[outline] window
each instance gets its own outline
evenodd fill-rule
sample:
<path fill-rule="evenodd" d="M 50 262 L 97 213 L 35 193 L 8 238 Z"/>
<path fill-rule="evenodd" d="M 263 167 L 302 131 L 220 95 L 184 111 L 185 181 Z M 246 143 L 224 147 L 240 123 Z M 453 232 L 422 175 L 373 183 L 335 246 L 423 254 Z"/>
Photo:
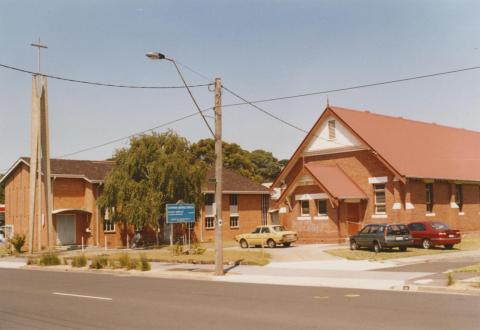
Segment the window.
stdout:
<path fill-rule="evenodd" d="M 212 229 L 214 228 L 215 218 L 213 217 L 206 217 L 205 220 L 205 228 L 208 229 Z"/>
<path fill-rule="evenodd" d="M 432 228 L 436 229 L 437 230 L 445 230 L 449 229 L 448 225 L 443 223 L 436 222 L 432 222 L 431 224 Z"/>
<path fill-rule="evenodd" d="M 374 213 L 377 214 L 385 214 L 386 212 L 386 199 L 385 188 L 385 184 L 374 184 Z"/>
<path fill-rule="evenodd" d="M 427 183 L 425 187 L 426 195 L 426 207 L 427 213 L 433 213 L 433 183 Z"/>
<path fill-rule="evenodd" d="M 256 234 L 260 233 L 261 227 L 258 227 L 251 233 Z"/>
<path fill-rule="evenodd" d="M 233 228 L 238 228 L 239 226 L 239 217 L 237 216 L 231 216 L 230 219 L 230 227 Z"/>
<path fill-rule="evenodd" d="M 270 233 L 270 229 L 268 227 L 264 227 L 262 228 L 260 233 Z"/>
<path fill-rule="evenodd" d="M 336 138 L 335 121 L 336 120 L 329 120 L 328 123 L 328 127 L 329 139 L 332 140 Z"/>
<path fill-rule="evenodd" d="M 368 234 L 370 231 L 371 226 L 367 226 L 365 227 L 358 233 L 363 234 Z"/>
<path fill-rule="evenodd" d="M 236 206 L 238 205 L 238 201 L 237 196 L 236 194 L 230 194 L 229 196 L 230 202 L 230 206 Z"/>
<path fill-rule="evenodd" d="M 409 231 L 406 225 L 390 225 L 388 226 L 387 227 L 387 234 L 388 236 L 395 235 L 405 235 L 409 234 Z"/>
<path fill-rule="evenodd" d="M 103 224 L 103 228 L 104 232 L 115 232 L 115 224 L 112 220 L 106 219 L 104 219 Z"/>
<path fill-rule="evenodd" d="M 455 187 L 455 201 L 459 208 L 459 212 L 462 212 L 463 210 L 463 188 L 461 184 L 456 184 Z"/>
<path fill-rule="evenodd" d="M 327 200 L 318 200 L 316 201 L 317 207 L 317 212 L 318 216 L 327 216 Z"/>
<path fill-rule="evenodd" d="M 276 225 L 278 226 L 274 226 L 273 229 L 275 232 L 279 232 L 286 231 L 285 227 L 283 226 Z"/>
<path fill-rule="evenodd" d="M 205 205 L 212 205 L 214 202 L 214 194 L 205 194 Z"/>
<path fill-rule="evenodd" d="M 425 231 L 426 229 L 424 224 L 418 223 L 413 223 L 408 225 L 409 230 L 414 231 Z"/>
<path fill-rule="evenodd" d="M 309 201 L 307 200 L 302 200 L 301 202 L 300 200 L 301 216 L 306 216 L 310 215 L 309 206 Z"/>

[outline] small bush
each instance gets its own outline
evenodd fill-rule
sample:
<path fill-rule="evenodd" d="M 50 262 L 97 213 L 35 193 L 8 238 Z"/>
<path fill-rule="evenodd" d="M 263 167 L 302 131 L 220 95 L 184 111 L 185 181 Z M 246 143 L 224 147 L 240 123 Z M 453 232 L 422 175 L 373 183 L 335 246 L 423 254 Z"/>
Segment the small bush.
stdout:
<path fill-rule="evenodd" d="M 39 261 L 37 258 L 29 257 L 28 257 L 27 261 L 27 265 L 38 265 Z"/>
<path fill-rule="evenodd" d="M 140 257 L 139 270 L 144 271 L 149 271 L 151 270 L 151 266 L 148 260 L 145 255 L 141 255 Z"/>
<path fill-rule="evenodd" d="M 41 256 L 39 263 L 43 266 L 49 266 L 60 265 L 61 263 L 61 261 L 58 255 L 59 254 L 57 254 L 53 252 L 47 252 Z"/>
<path fill-rule="evenodd" d="M 207 249 L 201 246 L 196 241 L 192 246 L 192 254 L 195 255 L 203 255 L 205 253 Z"/>
<path fill-rule="evenodd" d="M 82 254 L 83 255 L 78 255 L 74 257 L 73 258 L 71 263 L 72 267 L 85 267 L 87 264 L 87 258 Z"/>
<path fill-rule="evenodd" d="M 447 286 L 453 286 L 451 285 L 455 284 L 455 280 L 452 272 L 450 272 L 448 273 L 447 282 Z"/>
<path fill-rule="evenodd" d="M 106 256 L 100 255 L 99 256 L 95 256 L 92 260 L 91 265 L 90 263 L 90 268 L 95 269 L 101 269 L 105 268 L 108 264 L 108 259 Z"/>
<path fill-rule="evenodd" d="M 180 242 L 176 242 L 172 247 L 172 251 L 174 256 L 182 255 L 183 253 L 183 246 Z"/>
<path fill-rule="evenodd" d="M 108 261 L 108 267 L 112 269 L 115 269 L 122 268 L 122 266 L 120 264 L 119 260 L 118 260 L 115 258 L 109 258 Z"/>
<path fill-rule="evenodd" d="M 128 253 L 123 253 L 118 257 L 118 261 L 120 266 L 120 268 L 127 268 L 130 262 L 130 257 Z"/>
<path fill-rule="evenodd" d="M 128 263 L 126 267 L 127 270 L 131 270 L 139 268 L 139 260 L 137 259 L 130 258 Z"/>
<path fill-rule="evenodd" d="M 21 253 L 24 245 L 26 240 L 25 235 L 21 234 L 15 234 L 12 238 L 8 239 L 8 241 L 14 248 L 17 253 Z"/>

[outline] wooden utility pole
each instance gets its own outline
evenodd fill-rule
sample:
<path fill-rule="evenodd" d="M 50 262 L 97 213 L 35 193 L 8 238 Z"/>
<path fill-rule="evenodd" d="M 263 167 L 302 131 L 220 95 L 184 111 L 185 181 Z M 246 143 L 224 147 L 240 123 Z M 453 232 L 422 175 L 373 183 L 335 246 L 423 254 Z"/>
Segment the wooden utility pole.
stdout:
<path fill-rule="evenodd" d="M 215 163 L 215 199 L 216 213 L 215 232 L 215 275 L 224 275 L 223 260 L 223 239 L 222 200 L 222 176 L 223 168 L 222 145 L 222 121 L 221 98 L 221 89 L 222 87 L 220 78 L 216 78 L 215 81 L 215 156 L 216 154 Z"/>

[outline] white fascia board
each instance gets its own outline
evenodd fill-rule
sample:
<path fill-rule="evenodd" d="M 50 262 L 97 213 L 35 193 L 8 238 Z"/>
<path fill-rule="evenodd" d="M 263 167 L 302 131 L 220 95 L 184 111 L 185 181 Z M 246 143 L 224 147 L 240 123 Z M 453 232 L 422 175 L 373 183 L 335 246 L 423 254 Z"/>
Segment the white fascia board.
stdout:
<path fill-rule="evenodd" d="M 328 199 L 328 195 L 325 193 L 317 193 L 315 194 L 301 194 L 295 195 L 295 200 L 309 200 L 324 199 Z"/>
<path fill-rule="evenodd" d="M 380 177 L 372 177 L 368 178 L 368 183 L 371 184 L 377 184 L 386 183 L 388 182 L 388 178 L 387 176 L 384 176 Z"/>
<path fill-rule="evenodd" d="M 7 171 L 0 180 L 0 183 L 2 183 L 10 174 L 20 163 L 24 163 L 25 165 L 29 167 L 29 164 L 21 158 L 19 158 Z"/>

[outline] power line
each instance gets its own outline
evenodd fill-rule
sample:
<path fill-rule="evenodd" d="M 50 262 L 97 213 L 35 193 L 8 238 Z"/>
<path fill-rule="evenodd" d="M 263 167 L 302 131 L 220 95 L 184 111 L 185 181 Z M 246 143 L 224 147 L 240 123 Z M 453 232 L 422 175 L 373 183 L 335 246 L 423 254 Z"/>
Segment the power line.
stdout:
<path fill-rule="evenodd" d="M 136 89 L 181 89 L 186 88 L 184 85 L 179 86 L 148 86 L 134 85 L 114 84 L 98 82 L 87 81 L 74 79 L 63 77 L 44 74 L 23 69 L 11 66 L 0 64 L 0 67 L 11 70 L 19 72 L 42 76 L 58 80 L 76 83 L 107 87 L 123 88 Z M 187 85 L 191 88 L 198 87 L 204 87 L 212 84 L 197 84 L 195 85 Z"/>
<path fill-rule="evenodd" d="M 125 140 L 129 139 L 135 136 L 143 134 L 148 132 L 152 132 L 157 129 L 168 126 L 186 119 L 199 115 L 199 112 L 195 112 L 188 115 L 183 116 L 178 118 L 141 131 L 119 138 L 103 143 L 96 145 L 88 147 L 72 152 L 59 156 L 53 158 L 63 158 L 72 156 L 81 153 L 99 148 L 112 144 Z M 202 113 L 213 109 L 214 108 L 208 108 L 200 111 Z"/>
<path fill-rule="evenodd" d="M 256 100 L 248 102 L 244 101 L 243 102 L 227 104 L 223 105 L 223 107 L 230 107 L 243 105 L 248 104 L 253 104 L 270 102 L 291 99 L 310 96 L 339 92 L 371 87 L 391 84 L 415 80 L 429 78 L 446 75 L 458 73 L 467 71 L 476 70 L 480 69 L 480 66 L 473 66 L 475 67 L 470 67 L 447 71 L 430 74 L 419 75 L 405 78 L 397 79 L 374 83 L 364 84 L 341 88 L 320 91 L 297 94 L 279 97 L 263 99 Z"/>

